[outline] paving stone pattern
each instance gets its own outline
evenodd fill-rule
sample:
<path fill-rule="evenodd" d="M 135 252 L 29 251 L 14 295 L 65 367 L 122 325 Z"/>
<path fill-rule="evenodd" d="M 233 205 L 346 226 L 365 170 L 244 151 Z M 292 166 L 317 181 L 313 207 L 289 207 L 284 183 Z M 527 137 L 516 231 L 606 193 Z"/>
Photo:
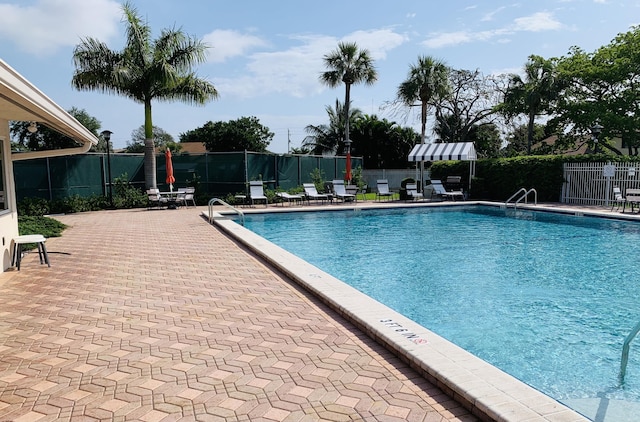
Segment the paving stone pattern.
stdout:
<path fill-rule="evenodd" d="M 124 210 L 76 214 L 57 218 L 70 226 L 61 237 L 47 240 L 52 268 L 40 265 L 36 252 L 25 255 L 20 272 L 13 270 L 0 274 L 0 421 L 196 421 L 476 421 L 466 410 L 334 312 L 272 270 L 206 222 L 194 208 L 175 210 Z"/>

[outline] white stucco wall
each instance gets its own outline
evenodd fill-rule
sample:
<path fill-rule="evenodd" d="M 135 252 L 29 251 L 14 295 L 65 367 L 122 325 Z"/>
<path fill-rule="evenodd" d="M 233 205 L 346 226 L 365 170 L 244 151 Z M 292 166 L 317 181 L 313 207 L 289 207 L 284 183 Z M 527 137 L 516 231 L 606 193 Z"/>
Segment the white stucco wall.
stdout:
<path fill-rule="evenodd" d="M 5 201 L 7 201 L 8 210 L 0 210 L 0 251 L 2 258 L 1 271 L 5 271 L 11 266 L 12 239 L 18 235 L 17 209 L 16 205 L 15 184 L 11 156 L 9 129 L 9 121 L 0 119 L 0 138 L 3 178 L 5 182 Z"/>

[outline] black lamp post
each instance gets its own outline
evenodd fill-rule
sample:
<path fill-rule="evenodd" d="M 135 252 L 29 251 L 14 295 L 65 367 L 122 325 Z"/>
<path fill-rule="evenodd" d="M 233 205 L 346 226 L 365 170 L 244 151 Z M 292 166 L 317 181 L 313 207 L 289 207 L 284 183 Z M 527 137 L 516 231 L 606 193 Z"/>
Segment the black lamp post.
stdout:
<path fill-rule="evenodd" d="M 106 144 L 107 160 L 108 184 L 109 198 L 109 203 L 112 209 L 113 207 L 112 182 L 111 170 L 110 153 L 110 139 L 113 132 L 106 130 L 100 133 Z"/>
<path fill-rule="evenodd" d="M 595 143 L 594 149 L 594 153 L 598 153 L 598 143 L 600 134 L 602 133 L 603 127 L 596 121 L 594 125 L 590 128 L 592 134 L 594 138 L 594 145 Z"/>

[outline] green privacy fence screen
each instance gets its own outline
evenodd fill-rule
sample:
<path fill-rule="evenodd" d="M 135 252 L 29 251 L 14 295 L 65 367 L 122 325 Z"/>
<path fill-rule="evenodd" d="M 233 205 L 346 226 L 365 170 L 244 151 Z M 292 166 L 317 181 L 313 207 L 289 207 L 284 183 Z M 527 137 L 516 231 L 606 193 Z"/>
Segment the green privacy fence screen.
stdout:
<path fill-rule="evenodd" d="M 223 197 L 231 193 L 245 192 L 248 182 L 252 180 L 263 180 L 267 188 L 287 190 L 311 181 L 311 173 L 317 168 L 322 171 L 325 180 L 340 179 L 344 177 L 346 162 L 345 157 L 332 157 L 297 155 L 282 155 L 247 152 L 229 152 L 231 153 L 174 154 L 172 158 L 175 179 L 174 188 L 183 187 L 197 181 L 199 193 L 213 197 Z M 14 171 L 17 201 L 29 197 L 38 197 L 51 200 L 77 195 L 84 197 L 95 195 L 108 195 L 108 173 L 107 164 L 110 160 L 112 179 L 121 178 L 126 174 L 130 183 L 144 190 L 143 154 L 111 154 L 109 161 L 105 154 L 90 153 L 88 154 L 27 160 L 14 162 Z M 161 190 L 168 190 L 169 186 L 165 183 L 166 173 L 166 163 L 164 154 L 158 154 L 156 158 L 157 173 L 156 178 L 158 186 Z M 352 168 L 362 167 L 362 158 L 352 158 Z"/>

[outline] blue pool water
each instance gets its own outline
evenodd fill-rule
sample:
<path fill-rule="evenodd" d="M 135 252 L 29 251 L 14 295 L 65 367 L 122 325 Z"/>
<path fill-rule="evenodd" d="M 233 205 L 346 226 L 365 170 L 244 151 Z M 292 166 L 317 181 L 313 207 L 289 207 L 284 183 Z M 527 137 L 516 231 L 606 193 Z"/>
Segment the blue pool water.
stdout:
<path fill-rule="evenodd" d="M 465 349 L 558 400 L 596 397 L 640 401 L 640 338 L 632 344 L 625 385 L 619 387 L 618 378 L 622 345 L 625 337 L 640 319 L 640 279 L 638 272 L 640 241 L 640 224 L 602 219 L 476 207 L 442 209 L 410 209 L 247 215 L 246 227 L 403 314 Z"/>

